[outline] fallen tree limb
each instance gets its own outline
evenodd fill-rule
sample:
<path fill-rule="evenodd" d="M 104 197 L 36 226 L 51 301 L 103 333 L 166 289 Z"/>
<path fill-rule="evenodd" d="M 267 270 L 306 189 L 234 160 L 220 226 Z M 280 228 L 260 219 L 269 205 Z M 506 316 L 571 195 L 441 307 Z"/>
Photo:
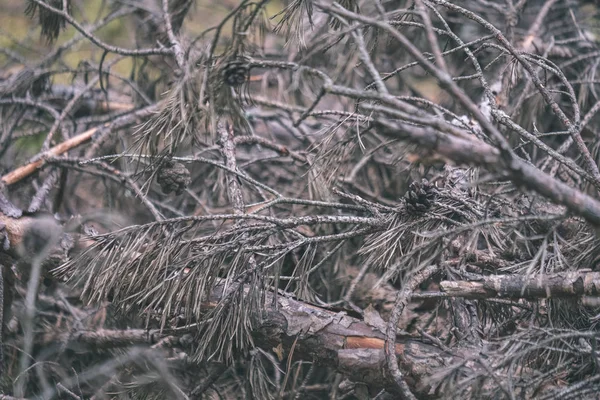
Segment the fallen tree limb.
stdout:
<path fill-rule="evenodd" d="M 271 307 L 257 332 L 256 339 L 258 344 L 270 348 L 281 344 L 287 355 L 289 350 L 297 339 L 294 355 L 304 359 L 314 360 L 321 364 L 330 366 L 354 380 L 386 388 L 395 388 L 393 377 L 385 375 L 385 334 L 377 328 L 373 327 L 358 319 L 324 309 L 287 297 L 277 296 L 277 307 Z M 415 394 L 426 396 L 434 396 L 435 386 L 430 380 L 435 370 L 447 364 L 454 357 L 445 354 L 440 349 L 417 338 L 399 336 L 396 341 L 395 350 L 397 355 L 402 355 L 399 359 L 399 366 L 407 382 Z M 273 304 L 273 293 L 267 293 L 266 304 Z M 218 296 L 218 290 L 212 293 Z"/>
<path fill-rule="evenodd" d="M 321 365 L 329 366 L 346 375 L 352 380 L 391 390 L 394 388 L 393 377 L 385 375 L 385 334 L 376 327 L 370 326 L 362 320 L 347 315 L 343 312 L 337 313 L 285 296 L 277 296 L 276 306 L 273 305 L 274 294 L 269 292 L 264 299 L 268 309 L 261 317 L 254 335 L 255 343 L 268 352 L 279 351 L 282 357 L 288 357 L 293 346 L 293 357 L 316 362 Z M 463 362 L 462 357 L 448 353 L 420 338 L 398 335 L 395 348 L 401 370 L 412 391 L 419 396 L 435 396 L 436 384 L 430 378 L 440 368 L 451 364 Z M 47 345 L 52 342 L 67 343 L 72 346 L 89 346 L 96 349 L 103 349 L 136 345 L 154 345 L 166 337 L 178 338 L 193 333 L 194 327 L 187 329 L 165 329 L 162 333 L 157 330 L 117 330 L 103 329 L 92 331 L 46 333 L 38 339 Z M 215 307 L 223 295 L 224 286 L 217 286 L 212 292 L 208 302 L 204 303 L 207 311 Z"/>

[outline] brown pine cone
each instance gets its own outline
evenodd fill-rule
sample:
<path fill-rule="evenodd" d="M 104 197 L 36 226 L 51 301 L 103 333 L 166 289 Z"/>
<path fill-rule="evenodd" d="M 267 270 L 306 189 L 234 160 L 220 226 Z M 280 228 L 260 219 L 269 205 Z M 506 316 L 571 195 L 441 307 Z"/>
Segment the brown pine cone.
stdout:
<path fill-rule="evenodd" d="M 416 181 L 410 184 L 409 188 L 404 197 L 406 204 L 407 211 L 420 212 L 425 212 L 429 210 L 436 198 L 437 194 L 436 187 L 425 179 L 422 179 L 421 182 Z"/>
<path fill-rule="evenodd" d="M 248 78 L 249 70 L 247 63 L 242 59 L 237 59 L 228 62 L 224 67 L 222 71 L 223 78 L 226 84 L 233 87 L 237 87 L 245 83 Z"/>
<path fill-rule="evenodd" d="M 179 195 L 187 188 L 191 181 L 189 170 L 182 164 L 171 160 L 166 160 L 158 171 L 157 182 L 161 187 L 163 193 L 167 194 L 174 192 Z"/>

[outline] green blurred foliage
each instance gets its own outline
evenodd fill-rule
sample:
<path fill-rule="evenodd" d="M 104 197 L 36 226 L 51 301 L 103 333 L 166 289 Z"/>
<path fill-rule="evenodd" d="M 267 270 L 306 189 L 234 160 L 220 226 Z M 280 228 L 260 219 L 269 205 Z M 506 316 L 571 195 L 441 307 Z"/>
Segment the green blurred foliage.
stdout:
<path fill-rule="evenodd" d="M 50 49 L 60 45 L 73 38 L 76 34 L 76 30 L 70 26 L 63 30 L 55 43 L 50 44 L 40 37 L 40 29 L 37 25 L 37 16 L 32 19 L 26 16 L 24 12 L 26 5 L 26 1 L 0 0 L 0 47 L 8 48 L 30 60 L 34 60 L 42 55 L 47 54 Z M 238 0 L 225 0 L 221 1 L 207 0 L 198 0 L 186 18 L 183 29 L 183 33 L 191 37 L 195 37 L 211 27 L 215 26 L 232 10 L 238 5 Z M 109 23 L 94 34 L 107 43 L 128 48 L 132 46 L 135 27 L 127 17 Z M 82 23 L 91 23 L 108 14 L 110 5 L 106 0 L 73 0 L 72 7 L 72 13 L 76 20 Z M 66 52 L 62 59 L 68 67 L 76 68 L 82 60 L 91 60 L 98 62 L 102 54 L 102 50 L 84 39 L 81 43 Z M 113 71 L 126 76 L 130 74 L 134 62 L 130 57 L 113 67 Z M 267 5 L 266 10 L 269 16 L 276 15 L 282 8 L 281 1 L 273 0 Z M 54 78 L 56 83 L 69 83 L 72 76 L 62 75 Z M 6 61 L 6 57 L 0 53 L 0 70 Z M 227 38 L 227 28 L 222 35 Z M 110 60 L 113 55 L 109 55 L 107 59 Z"/>

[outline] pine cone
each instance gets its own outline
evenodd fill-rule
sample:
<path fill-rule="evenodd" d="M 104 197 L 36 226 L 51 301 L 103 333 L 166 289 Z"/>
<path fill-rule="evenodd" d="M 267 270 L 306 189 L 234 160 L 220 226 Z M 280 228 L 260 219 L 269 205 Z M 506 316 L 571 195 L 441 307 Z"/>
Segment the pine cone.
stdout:
<path fill-rule="evenodd" d="M 242 85 L 248 79 L 249 69 L 247 63 L 242 60 L 234 60 L 227 63 L 222 70 L 223 78 L 226 84 L 230 86 L 235 87 Z"/>
<path fill-rule="evenodd" d="M 189 170 L 182 164 L 167 159 L 163 164 L 158 171 L 157 182 L 161 187 L 163 193 L 167 194 L 174 192 L 179 195 L 187 188 L 191 181 Z"/>
<path fill-rule="evenodd" d="M 416 181 L 410 184 L 409 188 L 404 197 L 407 210 L 417 212 L 425 212 L 429 210 L 436 198 L 437 194 L 435 186 L 430 183 L 425 179 L 422 179 L 421 182 Z"/>

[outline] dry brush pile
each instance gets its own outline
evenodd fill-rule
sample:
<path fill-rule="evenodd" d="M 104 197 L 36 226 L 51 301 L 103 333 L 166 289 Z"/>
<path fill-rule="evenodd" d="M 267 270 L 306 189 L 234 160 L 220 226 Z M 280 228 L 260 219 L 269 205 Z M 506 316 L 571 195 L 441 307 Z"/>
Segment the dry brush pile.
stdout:
<path fill-rule="evenodd" d="M 582 0 L 364 1 L 290 0 L 278 15 L 269 0 L 241 0 L 230 5 L 226 18 L 198 35 L 192 34 L 194 0 L 106 1 L 93 22 L 82 16 L 83 0 L 26 0 L 23 10 L 31 19 L 31 35 L 10 38 L 14 45 L 0 49 L 0 165 L 4 170 L 0 200 L 3 366 L 1 399 L 235 399 L 594 398 L 600 389 L 599 330 L 600 186 L 600 98 L 597 92 L 600 51 L 598 7 Z M 131 34 L 116 45 L 103 32 L 117 22 Z M 84 47 L 92 55 L 73 68 L 67 60 Z M 46 54 L 31 55 L 42 42 L 49 45 Z M 65 28 L 76 31 L 72 39 L 60 40 Z"/>

